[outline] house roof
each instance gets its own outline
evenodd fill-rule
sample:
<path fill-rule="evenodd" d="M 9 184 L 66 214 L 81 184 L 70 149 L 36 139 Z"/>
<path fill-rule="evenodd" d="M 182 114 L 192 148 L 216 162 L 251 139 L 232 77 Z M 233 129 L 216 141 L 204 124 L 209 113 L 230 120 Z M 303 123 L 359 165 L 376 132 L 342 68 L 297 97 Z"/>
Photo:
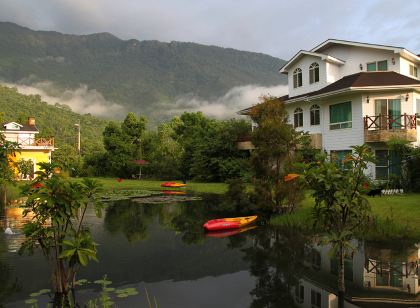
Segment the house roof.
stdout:
<path fill-rule="evenodd" d="M 0 131 L 7 132 L 39 132 L 39 131 L 36 126 L 32 125 L 24 125 L 14 122 L 6 122 L 0 124 Z M 20 129 L 6 129 L 6 125 L 10 123 L 14 123 L 18 125 L 19 125 Z"/>
<path fill-rule="evenodd" d="M 357 88 L 382 87 L 399 86 L 420 86 L 420 81 L 392 71 L 386 71 L 382 72 L 361 72 L 354 74 L 346 76 L 335 82 L 319 90 L 291 97 L 281 97 L 286 101 L 295 99 L 303 97 L 311 97 L 319 95 L 346 89 Z"/>
<path fill-rule="evenodd" d="M 346 64 L 345 63 L 345 61 L 339 59 L 328 55 L 316 52 L 312 52 L 303 50 L 301 50 L 291 58 L 288 62 L 284 64 L 284 66 L 279 69 L 280 73 L 286 74 L 289 72 L 287 72 L 290 66 L 301 58 L 305 55 L 314 56 L 314 57 L 318 57 L 322 60 L 340 65 Z"/>
<path fill-rule="evenodd" d="M 420 81 L 392 71 L 386 71 L 382 72 L 361 72 L 346 76 L 335 82 L 319 90 L 291 97 L 287 95 L 279 97 L 279 99 L 286 102 L 296 100 L 294 99 L 309 98 L 342 90 L 363 89 L 368 89 L 378 87 L 391 87 L 412 86 L 420 88 Z M 247 115 L 253 107 L 249 107 L 238 112 L 238 114 Z"/>
<path fill-rule="evenodd" d="M 335 39 L 328 39 L 310 50 L 312 52 L 316 52 L 320 53 L 331 46 L 335 44 L 352 46 L 368 48 L 387 50 L 393 51 L 413 61 L 420 62 L 420 56 L 402 47 L 386 45 L 374 44 L 359 42 L 343 40 Z"/>

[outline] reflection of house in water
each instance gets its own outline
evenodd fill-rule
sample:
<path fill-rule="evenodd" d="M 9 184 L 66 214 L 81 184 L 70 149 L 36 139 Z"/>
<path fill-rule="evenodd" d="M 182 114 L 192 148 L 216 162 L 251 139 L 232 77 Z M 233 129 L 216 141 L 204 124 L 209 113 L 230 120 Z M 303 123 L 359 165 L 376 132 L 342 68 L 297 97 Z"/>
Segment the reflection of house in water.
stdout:
<path fill-rule="evenodd" d="M 353 241 L 352 246 L 357 247 L 354 253 L 347 255 L 345 261 L 345 276 L 348 299 L 354 304 L 363 307 L 387 307 L 385 305 L 406 306 L 420 305 L 420 291 L 419 270 L 420 246 L 403 252 L 387 249 L 376 249 L 357 241 Z M 304 263 L 307 268 L 305 277 L 301 278 L 294 291 L 295 302 L 300 307 L 337 307 L 337 298 L 334 293 L 337 287 L 338 260 L 330 255 L 330 246 L 313 245 L 307 249 Z M 348 302 L 346 307 L 356 307 Z"/>
<path fill-rule="evenodd" d="M 299 282 L 298 286 L 294 290 L 295 292 L 294 297 L 295 303 L 298 307 L 307 308 L 305 307 L 314 308 L 333 308 L 338 307 L 338 299 L 337 295 L 333 293 L 335 289 L 330 289 L 323 285 L 321 285 L 314 281 L 308 279 L 302 278 Z M 344 308 L 353 308 L 360 307 L 347 301 L 344 302 Z"/>

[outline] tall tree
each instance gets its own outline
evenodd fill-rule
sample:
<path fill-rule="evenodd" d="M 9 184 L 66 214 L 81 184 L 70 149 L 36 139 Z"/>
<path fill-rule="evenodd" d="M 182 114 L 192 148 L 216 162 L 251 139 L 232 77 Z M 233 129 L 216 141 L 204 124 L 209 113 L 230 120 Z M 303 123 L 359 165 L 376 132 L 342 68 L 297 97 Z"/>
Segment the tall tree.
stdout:
<path fill-rule="evenodd" d="M 288 114 L 285 108 L 284 102 L 277 98 L 269 97 L 262 97 L 261 103 L 253 107 L 250 114 L 251 119 L 258 125 L 252 134 L 252 141 L 256 148 L 252 154 L 252 162 L 255 172 L 256 179 L 255 192 L 257 202 L 268 207 L 268 210 L 279 212 L 288 212 L 292 211 L 303 197 L 303 190 L 295 187 L 299 182 L 295 181 L 288 183 L 283 180 L 285 175 L 294 171 L 294 164 L 298 159 L 298 146 L 302 141 L 301 134 L 295 131 L 292 125 L 288 123 Z"/>
<path fill-rule="evenodd" d="M 363 172 L 367 167 L 368 163 L 374 162 L 373 155 L 366 145 L 361 146 L 352 146 L 353 153 L 348 155 L 341 161 L 328 160 L 326 155 L 319 155 L 318 161 L 306 165 L 304 169 L 304 176 L 309 188 L 313 190 L 313 196 L 315 200 L 315 204 L 313 214 L 315 225 L 328 234 L 328 240 L 332 245 L 332 256 L 338 256 L 339 261 L 338 282 L 338 287 L 339 307 L 343 308 L 344 302 L 345 289 L 344 270 L 344 261 L 346 250 L 350 249 L 350 241 L 358 227 L 364 223 L 369 212 L 369 205 L 367 200 L 363 195 L 363 184 L 366 180 L 365 176 Z"/>
<path fill-rule="evenodd" d="M 127 177 L 136 172 L 134 165 L 132 163 L 133 160 L 141 158 L 141 143 L 146 124 L 146 119 L 142 117 L 137 117 L 132 113 L 128 113 L 121 126 L 114 122 L 110 122 L 105 128 L 103 133 L 104 141 L 104 146 L 107 152 L 104 158 L 107 160 L 110 173 L 121 177 Z"/>

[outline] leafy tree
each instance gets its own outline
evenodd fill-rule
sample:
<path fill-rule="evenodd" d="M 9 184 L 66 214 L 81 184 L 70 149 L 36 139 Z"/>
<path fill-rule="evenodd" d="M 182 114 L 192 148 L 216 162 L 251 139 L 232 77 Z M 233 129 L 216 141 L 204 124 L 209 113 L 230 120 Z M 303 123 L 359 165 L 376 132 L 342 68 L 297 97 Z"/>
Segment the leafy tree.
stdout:
<path fill-rule="evenodd" d="M 31 211 L 35 217 L 23 227 L 26 238 L 21 248 L 21 252 L 27 251 L 31 253 L 36 249 L 41 249 L 52 269 L 52 280 L 55 291 L 55 306 L 64 306 L 71 290 L 75 287 L 76 275 L 81 266 L 87 266 L 90 260 L 96 260 L 96 245 L 89 230 L 84 224 L 85 214 L 88 206 L 92 205 L 97 215 L 101 215 L 101 204 L 97 198 L 100 187 L 97 181 L 85 178 L 82 182 L 72 182 L 57 173 L 57 164 L 39 163 L 41 170 L 37 172 L 37 178 L 23 189 L 23 193 L 28 197 L 26 204 L 27 208 L 24 212 L 24 216 Z"/>
<path fill-rule="evenodd" d="M 111 121 L 105 128 L 103 134 L 104 146 L 107 152 L 105 158 L 108 164 L 108 169 L 111 174 L 123 177 L 127 177 L 136 172 L 135 167 L 132 163 L 133 160 L 141 158 L 141 139 L 145 129 L 146 121 L 143 117 L 136 117 L 133 113 L 129 113 L 121 125 Z"/>
<path fill-rule="evenodd" d="M 0 203 L 5 205 L 7 202 L 7 184 L 14 183 L 15 179 L 15 173 L 13 167 L 13 162 L 12 158 L 14 157 L 16 152 L 19 148 L 18 144 L 14 142 L 7 141 L 4 134 L 0 133 L 0 194 L 1 198 Z"/>
<path fill-rule="evenodd" d="M 19 159 L 15 164 L 19 173 L 21 174 L 22 178 L 26 179 L 28 176 L 33 177 L 34 164 L 32 160 Z"/>
<path fill-rule="evenodd" d="M 309 188 L 313 190 L 313 196 L 315 200 L 315 204 L 313 214 L 315 225 L 321 228 L 328 236 L 328 240 L 332 245 L 332 255 L 338 255 L 339 262 L 338 279 L 338 285 L 339 307 L 343 307 L 345 290 L 344 271 L 344 263 L 345 253 L 350 247 L 350 241 L 358 227 L 360 227 L 366 220 L 369 209 L 369 205 L 367 200 L 363 195 L 364 190 L 363 185 L 365 178 L 363 171 L 367 168 L 367 164 L 374 161 L 374 157 L 366 145 L 360 146 L 352 146 L 353 153 L 348 155 L 342 162 L 343 166 L 334 161 L 328 161 L 326 155 L 320 155 L 318 162 L 306 164 L 304 170 L 304 175 Z"/>
<path fill-rule="evenodd" d="M 252 154 L 252 163 L 255 173 L 255 198 L 257 203 L 265 206 L 268 211 L 274 211 L 283 213 L 293 211 L 303 197 L 303 189 L 299 189 L 299 182 L 291 182 L 294 184 L 289 184 L 283 180 L 285 175 L 294 171 L 294 163 L 300 159 L 297 151 L 298 147 L 301 142 L 300 133 L 296 132 L 292 126 L 288 122 L 288 115 L 284 103 L 280 99 L 271 97 L 262 97 L 262 102 L 252 108 L 250 115 L 251 119 L 257 124 L 257 128 L 252 132 L 252 141 L 256 148 Z"/>
<path fill-rule="evenodd" d="M 52 161 L 57 164 L 61 166 L 65 170 L 70 171 L 70 175 L 78 175 L 81 171 L 82 166 L 82 162 L 80 157 L 77 152 L 75 146 L 67 144 L 62 144 L 59 148 L 52 152 Z"/>

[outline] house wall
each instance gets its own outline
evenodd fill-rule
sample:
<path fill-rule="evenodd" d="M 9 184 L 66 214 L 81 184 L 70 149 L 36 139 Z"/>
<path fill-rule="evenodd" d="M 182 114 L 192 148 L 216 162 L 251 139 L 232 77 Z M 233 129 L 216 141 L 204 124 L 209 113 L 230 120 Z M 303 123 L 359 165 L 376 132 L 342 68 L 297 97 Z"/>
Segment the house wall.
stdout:
<path fill-rule="evenodd" d="M 419 80 L 420 78 L 420 69 L 419 65 L 414 64 L 413 62 L 402 57 L 400 57 L 400 73 L 408 76 L 415 79 Z M 418 71 L 417 73 L 417 77 L 410 75 L 410 73 L 409 69 L 410 65 L 416 66 Z"/>
<path fill-rule="evenodd" d="M 291 103 L 285 107 L 289 114 L 289 122 L 293 125 L 294 116 L 294 110 L 298 107 L 303 108 L 303 126 L 295 129 L 298 131 L 306 131 L 310 133 L 322 133 L 322 147 L 328 152 L 332 150 L 348 150 L 353 145 L 360 145 L 364 143 L 364 128 L 362 104 L 362 96 L 358 94 L 344 96 Z M 329 106 L 332 105 L 350 101 L 352 102 L 352 128 L 339 129 L 335 130 L 330 130 L 330 119 Z M 310 107 L 314 104 L 320 105 L 320 125 L 310 125 Z"/>
<path fill-rule="evenodd" d="M 369 48 L 360 47 L 345 45 L 333 45 L 321 53 L 329 55 L 339 59 L 345 61 L 344 65 L 339 67 L 338 77 L 336 76 L 337 80 L 345 76 L 361 72 L 362 71 L 367 72 L 367 63 L 378 61 L 387 60 L 388 62 L 388 71 L 394 71 L 400 74 L 399 58 L 400 58 L 399 54 L 395 54 L 394 51 Z M 364 67 L 360 71 L 360 63 Z M 395 61 L 395 64 L 392 64 L 392 57 Z"/>
<path fill-rule="evenodd" d="M 38 150 L 24 150 L 24 149 L 19 152 L 15 152 L 15 156 L 11 159 L 16 162 L 20 160 L 21 159 L 28 160 L 32 160 L 34 163 L 34 172 L 35 172 L 40 170 L 38 165 L 36 164 L 43 162 L 51 162 L 51 150 L 40 149 Z"/>
<path fill-rule="evenodd" d="M 308 55 L 304 55 L 302 58 L 289 68 L 288 73 L 289 96 L 291 97 L 310 92 L 319 90 L 327 85 L 326 62 L 320 59 L 320 57 L 316 57 Z M 320 81 L 312 84 L 309 83 L 309 69 L 310 65 L 315 62 L 319 64 L 319 73 Z M 293 73 L 296 68 L 300 68 L 302 71 L 302 87 L 294 88 L 293 85 Z"/>

